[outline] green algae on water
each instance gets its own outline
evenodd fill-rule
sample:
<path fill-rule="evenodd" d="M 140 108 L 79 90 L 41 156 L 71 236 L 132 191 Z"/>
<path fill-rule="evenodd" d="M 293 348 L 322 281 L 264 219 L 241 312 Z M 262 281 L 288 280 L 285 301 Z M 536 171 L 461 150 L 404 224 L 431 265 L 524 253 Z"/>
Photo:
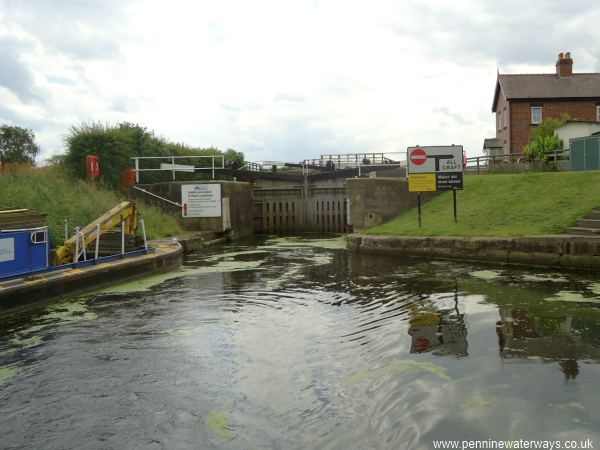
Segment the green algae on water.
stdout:
<path fill-rule="evenodd" d="M 6 356 L 10 355 L 16 352 L 17 350 L 16 348 L 13 348 L 0 352 L 0 358 Z"/>
<path fill-rule="evenodd" d="M 324 254 L 326 255 L 314 255 L 310 258 L 306 258 L 307 260 L 315 263 L 315 265 L 325 265 L 331 263 L 333 259 L 332 255 L 328 254 Z"/>
<path fill-rule="evenodd" d="M 548 406 L 555 407 L 559 409 L 569 409 L 586 410 L 586 407 L 580 402 L 566 402 L 568 403 L 556 404 L 548 403 Z"/>
<path fill-rule="evenodd" d="M 526 274 L 522 276 L 522 281 L 533 282 L 548 282 L 563 283 L 569 281 L 564 277 L 559 275 L 555 276 L 545 275 Z"/>
<path fill-rule="evenodd" d="M 89 310 L 82 300 L 78 302 L 63 302 L 47 307 L 47 313 L 37 318 L 36 320 L 41 320 L 45 321 L 50 320 L 54 320 L 60 322 L 71 322 L 93 320 L 97 318 L 97 315 Z"/>
<path fill-rule="evenodd" d="M 560 291 L 552 297 L 545 298 L 546 301 L 555 302 L 562 302 L 585 303 L 600 303 L 600 299 L 596 297 L 585 297 L 582 293 L 570 291 Z"/>
<path fill-rule="evenodd" d="M 492 270 L 481 270 L 479 271 L 474 271 L 469 273 L 470 276 L 477 278 L 485 280 L 493 280 L 501 278 L 502 274 L 500 272 Z"/>
<path fill-rule="evenodd" d="M 119 284 L 105 288 L 93 293 L 115 293 L 136 292 L 149 290 L 151 287 L 168 280 L 180 277 L 185 276 L 188 269 L 184 268 L 179 270 L 155 275 L 138 279 L 128 282 Z"/>
<path fill-rule="evenodd" d="M 311 239 L 292 237 L 287 237 L 271 238 L 267 240 L 262 248 L 283 248 L 288 247 L 295 248 L 310 247 L 326 249 L 346 249 L 346 243 L 344 235 L 333 238 Z"/>
<path fill-rule="evenodd" d="M 473 398 L 473 399 L 462 402 L 461 405 L 462 410 L 466 412 L 490 407 L 494 405 L 497 402 L 493 399 Z"/>
<path fill-rule="evenodd" d="M 243 250 L 235 252 L 229 252 L 225 253 L 217 254 L 200 259 L 196 260 L 185 260 L 189 263 L 204 261 L 218 261 L 227 258 L 233 258 L 237 256 L 243 255 L 260 254 L 268 253 L 268 250 L 258 249 L 260 250 Z"/>
<path fill-rule="evenodd" d="M 407 359 L 400 359 L 402 360 L 397 360 L 375 369 L 362 372 L 357 372 L 347 377 L 345 381 L 349 384 L 356 384 L 366 380 L 375 380 L 383 376 L 391 374 L 395 372 L 410 371 L 421 371 L 430 373 L 436 376 L 441 380 L 450 381 L 451 379 L 444 367 L 428 361 L 418 361 Z"/>
<path fill-rule="evenodd" d="M 223 261 L 211 266 L 204 266 L 184 267 L 176 271 L 156 275 L 139 279 L 109 287 L 95 292 L 97 294 L 140 292 L 146 291 L 154 286 L 169 280 L 187 276 L 215 273 L 234 272 L 255 269 L 259 267 L 263 262 L 262 260 L 256 261 L 238 261 L 233 260 L 229 261 Z"/>
<path fill-rule="evenodd" d="M 42 336 L 36 335 L 28 338 L 16 337 L 9 340 L 14 344 L 23 348 L 24 349 L 31 348 L 39 345 L 43 343 Z"/>
<path fill-rule="evenodd" d="M 3 366 L 5 367 L 0 367 L 0 385 L 4 384 L 17 375 L 22 369 L 17 367 L 11 366 Z"/>
<path fill-rule="evenodd" d="M 224 412 L 218 410 L 214 410 L 207 418 L 205 422 L 206 427 L 213 433 L 218 437 L 224 439 L 229 437 L 233 434 L 233 430 L 229 426 L 229 419 Z"/>
<path fill-rule="evenodd" d="M 595 294 L 600 295 L 600 283 L 592 283 L 587 287 Z"/>

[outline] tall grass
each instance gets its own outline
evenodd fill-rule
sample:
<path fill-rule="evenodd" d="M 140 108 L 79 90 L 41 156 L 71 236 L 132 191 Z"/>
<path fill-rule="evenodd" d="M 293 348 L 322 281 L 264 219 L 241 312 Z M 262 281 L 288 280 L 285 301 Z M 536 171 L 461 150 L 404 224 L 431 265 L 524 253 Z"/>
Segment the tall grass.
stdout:
<path fill-rule="evenodd" d="M 34 209 L 48 214 L 47 221 L 50 231 L 53 245 L 62 243 L 64 234 L 64 218 L 68 219 L 70 229 L 74 226 L 85 226 L 108 210 L 127 198 L 102 185 L 76 179 L 71 176 L 68 171 L 58 166 L 50 166 L 42 168 L 15 167 L 0 172 L 0 207 L 14 207 Z M 176 235 L 182 230 L 175 218 L 151 206 L 138 203 L 137 205 L 144 220 L 148 237 L 152 238 Z"/>

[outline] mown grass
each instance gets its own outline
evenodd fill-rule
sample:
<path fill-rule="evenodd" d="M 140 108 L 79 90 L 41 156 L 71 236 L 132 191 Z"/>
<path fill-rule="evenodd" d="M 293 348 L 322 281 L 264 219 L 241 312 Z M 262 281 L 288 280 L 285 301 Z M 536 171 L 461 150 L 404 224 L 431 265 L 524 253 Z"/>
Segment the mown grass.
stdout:
<path fill-rule="evenodd" d="M 368 234 L 377 234 L 431 236 L 453 235 L 460 236 L 522 236 L 561 233 L 593 208 L 600 206 L 600 171 L 583 172 L 507 174 L 497 175 L 465 176 L 464 191 L 457 191 L 458 215 L 458 224 L 453 223 L 453 209 L 452 192 L 445 192 L 422 205 L 422 228 L 418 227 L 416 208 L 405 213 L 384 224 L 361 231 Z"/>
<path fill-rule="evenodd" d="M 0 172 L 0 207 L 10 207 L 31 208 L 48 214 L 47 223 L 50 229 L 53 245 L 62 243 L 64 235 L 63 219 L 68 218 L 70 230 L 75 226 L 85 226 L 108 210 L 126 199 L 125 196 L 99 184 L 78 180 L 70 176 L 66 170 L 56 166 L 41 168 L 14 168 Z M 153 207 L 136 203 L 144 220 L 148 238 L 171 236 L 181 233 L 181 229 L 175 218 Z"/>

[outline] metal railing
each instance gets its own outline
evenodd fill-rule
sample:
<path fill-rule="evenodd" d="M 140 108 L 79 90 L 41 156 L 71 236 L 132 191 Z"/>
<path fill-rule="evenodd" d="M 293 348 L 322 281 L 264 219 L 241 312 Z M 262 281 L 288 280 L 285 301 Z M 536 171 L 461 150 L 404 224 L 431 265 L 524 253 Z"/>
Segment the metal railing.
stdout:
<path fill-rule="evenodd" d="M 263 165 L 259 163 L 253 162 L 245 162 L 247 163 L 238 170 L 245 170 L 255 172 L 259 172 L 263 169 Z"/>
<path fill-rule="evenodd" d="M 372 153 L 359 153 L 337 154 L 320 155 L 320 158 L 306 159 L 301 162 L 303 169 L 303 173 L 311 169 L 324 170 L 335 170 L 355 168 L 368 167 L 393 166 L 406 167 L 406 152 L 378 153 L 370 152 Z"/>
<path fill-rule="evenodd" d="M 205 170 L 210 170 L 212 174 L 212 179 L 214 179 L 216 170 L 225 168 L 224 155 L 194 155 L 192 156 L 185 156 L 131 157 L 134 161 L 135 167 L 136 183 L 139 183 L 141 172 L 171 171 L 173 180 L 176 180 L 176 172 L 193 172 Z M 177 160 L 189 160 L 191 159 L 208 160 L 208 164 L 200 166 L 179 165 L 174 162 Z M 165 160 L 171 163 L 161 163 L 161 168 L 141 168 L 141 162 L 147 160 Z"/>
<path fill-rule="evenodd" d="M 83 261 L 88 261 L 87 252 L 87 247 L 84 234 L 79 226 L 74 228 L 74 235 L 76 236 L 75 247 L 75 251 L 73 257 L 73 263 L 78 263 L 81 256 L 83 256 Z M 100 224 L 97 224 L 95 229 L 94 250 L 94 260 L 99 260 L 101 229 Z M 126 254 L 125 249 L 125 221 L 121 219 L 120 228 L 121 240 L 120 255 Z M 144 245 L 144 249 L 148 251 L 148 245 L 144 219 L 140 217 L 139 222 L 142 229 L 142 234 Z M 65 227 L 65 241 L 68 237 L 67 230 Z M 67 219 L 65 219 L 65 224 L 67 223 Z"/>

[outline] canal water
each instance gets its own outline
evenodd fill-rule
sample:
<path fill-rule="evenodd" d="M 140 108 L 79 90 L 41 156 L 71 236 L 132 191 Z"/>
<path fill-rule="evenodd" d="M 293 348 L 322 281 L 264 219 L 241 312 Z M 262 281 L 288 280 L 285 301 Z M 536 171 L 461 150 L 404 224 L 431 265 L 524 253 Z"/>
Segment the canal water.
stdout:
<path fill-rule="evenodd" d="M 600 279 L 589 273 L 548 271 L 464 263 L 349 254 L 345 251 L 343 238 L 316 239 L 271 237 L 191 256 L 181 271 L 142 280 L 0 319 L 0 447 L 6 449 L 264 449 L 328 448 L 335 449 L 426 449 L 439 439 L 508 440 L 532 439 L 600 441 Z"/>

